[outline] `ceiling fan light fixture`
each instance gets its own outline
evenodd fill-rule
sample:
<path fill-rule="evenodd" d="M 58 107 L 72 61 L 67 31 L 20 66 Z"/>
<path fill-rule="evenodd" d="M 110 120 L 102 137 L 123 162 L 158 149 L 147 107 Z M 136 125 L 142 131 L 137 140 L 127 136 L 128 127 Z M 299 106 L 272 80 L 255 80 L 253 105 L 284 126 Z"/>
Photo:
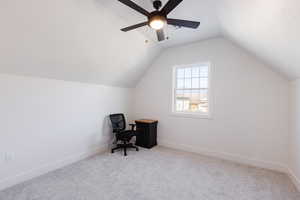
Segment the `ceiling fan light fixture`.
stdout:
<path fill-rule="evenodd" d="M 155 16 L 151 18 L 149 22 L 149 26 L 152 28 L 156 30 L 160 30 L 161 29 L 165 26 L 166 22 L 166 18 L 162 16 Z"/>
<path fill-rule="evenodd" d="M 189 28 L 196 29 L 199 27 L 200 23 L 201 22 L 178 19 L 169 18 L 168 15 L 184 0 L 165 0 L 167 1 L 163 7 L 164 8 L 160 9 L 162 6 L 162 1 L 160 0 L 152 0 L 153 6 L 155 10 L 151 12 L 149 12 L 140 6 L 135 3 L 131 0 L 117 0 L 119 1 L 125 5 L 140 13 L 148 18 L 148 20 L 134 25 L 123 28 L 121 31 L 125 32 L 133 30 L 147 25 L 151 28 L 155 30 L 158 40 L 158 41 L 162 41 L 169 38 L 165 37 L 163 28 L 167 25 L 170 25 L 178 27 L 184 27 Z"/>

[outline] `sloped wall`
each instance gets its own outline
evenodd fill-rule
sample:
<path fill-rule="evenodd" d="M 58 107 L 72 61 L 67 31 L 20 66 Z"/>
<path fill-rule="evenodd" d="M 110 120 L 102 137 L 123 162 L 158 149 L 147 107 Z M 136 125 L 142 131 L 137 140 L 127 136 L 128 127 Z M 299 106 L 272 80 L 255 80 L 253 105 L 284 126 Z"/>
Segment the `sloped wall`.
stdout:
<path fill-rule="evenodd" d="M 118 1 L 102 0 L 27 0 L 25 1 L 13 0 L 1 1 L 0 12 L 1 35 L 0 38 L 0 73 L 9 73 L 64 80 L 103 84 L 124 87 L 133 87 L 143 72 L 159 51 L 155 44 L 150 41 L 145 44 L 146 37 L 137 31 L 125 33 L 119 30 L 128 24 L 122 18 L 118 17 L 116 6 L 123 6 Z M 107 4 L 111 2 L 115 3 L 108 8 Z"/>
<path fill-rule="evenodd" d="M 99 151 L 108 149 L 108 144 L 112 144 L 112 135 L 111 130 L 107 116 L 112 113 L 119 112 L 124 112 L 130 119 L 131 103 L 131 89 L 126 89 L 107 86 L 38 78 L 9 75 L 0 74 L 0 153 L 0 190 L 4 188 L 79 160 Z"/>
<path fill-rule="evenodd" d="M 159 120 L 158 140 L 160 144 L 190 151 L 198 152 L 265 167 L 285 171 L 287 162 L 288 128 L 288 104 L 289 86 L 288 81 L 247 53 L 242 49 L 237 47 L 225 39 L 218 38 L 189 45 L 166 50 L 156 61 L 141 80 L 135 90 L 134 118 L 153 118 Z M 171 114 L 172 90 L 172 66 L 198 63 L 210 61 L 213 67 L 213 77 L 214 111 L 212 120 L 203 119 L 176 117 Z"/>
<path fill-rule="evenodd" d="M 280 72 L 290 79 L 293 80 L 300 77 L 300 71 L 299 67 L 300 59 L 299 55 L 300 47 L 300 39 L 299 41 L 300 30 L 299 26 L 300 22 L 300 15 L 299 11 L 300 5 L 300 1 L 296 0 L 277 0 L 273 2 L 269 1 L 254 0 L 250 1 L 230 0 L 217 1 L 217 4 L 221 30 L 223 35 L 229 38 L 261 59 L 272 66 L 272 68 Z"/>

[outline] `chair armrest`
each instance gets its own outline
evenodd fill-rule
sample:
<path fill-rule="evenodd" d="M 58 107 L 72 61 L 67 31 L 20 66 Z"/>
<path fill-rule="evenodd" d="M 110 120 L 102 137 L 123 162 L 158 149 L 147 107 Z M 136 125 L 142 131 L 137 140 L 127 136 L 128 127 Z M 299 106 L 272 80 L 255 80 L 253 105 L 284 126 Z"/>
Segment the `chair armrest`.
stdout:
<path fill-rule="evenodd" d="M 134 129 L 136 125 L 137 124 L 129 124 L 130 127 L 131 125 L 131 130 L 135 130 Z"/>

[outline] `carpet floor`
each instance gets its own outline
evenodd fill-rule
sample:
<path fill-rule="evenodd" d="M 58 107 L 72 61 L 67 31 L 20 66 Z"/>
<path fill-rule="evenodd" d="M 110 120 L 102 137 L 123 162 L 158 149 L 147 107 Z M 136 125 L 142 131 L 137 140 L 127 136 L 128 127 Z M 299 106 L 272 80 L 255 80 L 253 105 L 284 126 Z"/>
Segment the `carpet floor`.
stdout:
<path fill-rule="evenodd" d="M 238 164 L 231 162 L 191 153 L 183 152 L 160 147 L 149 150 L 141 149 L 139 152 L 129 151 L 127 157 L 123 157 L 119 151 L 113 154 L 107 153 L 95 156 L 15 186 L 0 192 L 0 199 L 3 200 L 170 200 L 264 200 L 300 200 L 300 195 L 288 177 L 284 174 L 272 171 Z"/>

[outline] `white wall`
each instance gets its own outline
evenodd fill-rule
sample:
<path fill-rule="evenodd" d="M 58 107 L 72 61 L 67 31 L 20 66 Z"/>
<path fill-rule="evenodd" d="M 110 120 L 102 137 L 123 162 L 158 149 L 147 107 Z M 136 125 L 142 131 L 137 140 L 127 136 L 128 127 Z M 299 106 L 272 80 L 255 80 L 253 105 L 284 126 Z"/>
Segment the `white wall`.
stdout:
<path fill-rule="evenodd" d="M 0 189 L 62 166 L 96 152 L 104 147 L 111 139 L 111 134 L 109 125 L 106 116 L 111 113 L 118 112 L 123 112 L 130 115 L 131 89 L 127 89 L 97 85 L 46 79 L 0 74 L 0 166 Z"/>
<path fill-rule="evenodd" d="M 160 56 L 135 88 L 134 118 L 154 118 L 159 120 L 158 139 L 160 144 L 197 152 L 209 154 L 256 165 L 285 171 L 287 161 L 288 127 L 288 102 L 289 88 L 288 81 L 248 54 L 228 41 L 221 38 L 217 38 L 186 46 L 168 49 Z M 177 65 L 189 64 L 210 61 L 214 69 L 213 79 L 214 105 L 213 120 L 175 117 L 171 115 L 172 73 L 172 66 Z"/>
<path fill-rule="evenodd" d="M 290 172 L 295 183 L 298 187 L 300 191 L 300 79 L 299 79 L 292 82 L 291 81 L 290 100 L 290 139 L 289 150 L 290 150 L 289 154 L 290 162 L 289 161 Z"/>

